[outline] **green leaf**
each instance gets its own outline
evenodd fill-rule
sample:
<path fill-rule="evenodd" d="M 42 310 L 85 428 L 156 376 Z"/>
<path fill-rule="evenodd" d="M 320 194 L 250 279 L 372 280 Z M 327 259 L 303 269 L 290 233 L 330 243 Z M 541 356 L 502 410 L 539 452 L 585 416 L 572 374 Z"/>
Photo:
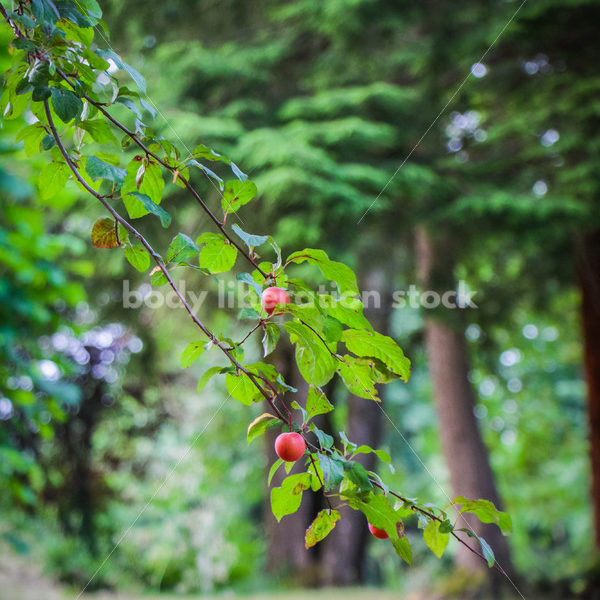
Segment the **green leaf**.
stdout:
<path fill-rule="evenodd" d="M 404 535 L 404 529 L 400 513 L 393 508 L 389 500 L 386 496 L 370 492 L 366 498 L 355 496 L 349 498 L 348 503 L 353 509 L 362 511 L 369 523 L 378 528 L 385 530 L 389 537 L 398 555 L 409 564 L 412 564 L 412 552 L 409 544 Z"/>
<path fill-rule="evenodd" d="M 25 14 L 21 15 L 15 12 L 10 12 L 9 15 L 11 19 L 22 25 L 27 29 L 36 27 L 36 22 L 27 15 Z"/>
<path fill-rule="evenodd" d="M 329 413 L 334 410 L 334 408 L 329 401 L 324 393 L 319 389 L 311 385 L 309 388 L 306 405 L 307 415 L 308 419 L 311 419 L 318 415 Z"/>
<path fill-rule="evenodd" d="M 242 372 L 239 375 L 231 374 L 226 375 L 226 383 L 228 391 L 233 398 L 245 405 L 249 406 L 254 403 L 265 399 L 260 391 L 254 384 L 252 380 L 249 376 Z"/>
<path fill-rule="evenodd" d="M 188 167 L 190 165 L 195 166 L 201 169 L 208 177 L 213 179 L 217 181 L 220 189 L 223 189 L 223 179 L 217 175 L 214 171 L 204 165 L 193 159 L 192 159 L 187 162 Z"/>
<path fill-rule="evenodd" d="M 89 176 L 95 181 L 99 179 L 104 179 L 115 183 L 118 188 L 123 184 L 126 174 L 126 170 L 105 162 L 95 156 L 88 156 L 86 160 L 85 169 Z"/>
<path fill-rule="evenodd" d="M 16 138 L 17 142 L 24 141 L 24 147 L 25 153 L 29 157 L 40 152 L 40 141 L 44 138 L 45 130 L 37 125 L 31 125 L 22 129 L 18 134 Z M 50 136 L 53 141 L 55 139 L 51 136 Z"/>
<path fill-rule="evenodd" d="M 336 491 L 343 480 L 345 475 L 344 466 L 344 461 L 340 458 L 338 459 L 319 453 L 317 455 L 319 465 L 323 473 L 324 482 L 326 491 Z"/>
<path fill-rule="evenodd" d="M 449 538 L 449 534 L 440 531 L 440 523 L 435 520 L 431 520 L 424 529 L 423 534 L 425 542 L 437 558 L 441 558 L 448 544 Z"/>
<path fill-rule="evenodd" d="M 268 241 L 268 236 L 255 235 L 246 233 L 235 223 L 232 227 L 233 231 L 245 242 L 248 247 L 256 247 L 262 245 Z"/>
<path fill-rule="evenodd" d="M 227 371 L 229 369 L 226 367 L 220 367 L 216 366 L 209 369 L 202 375 L 198 383 L 197 392 L 200 393 L 211 379 L 216 375 Z"/>
<path fill-rule="evenodd" d="M 215 161 L 219 161 L 230 165 L 230 160 L 225 156 L 218 153 L 212 149 L 202 144 L 200 144 L 194 149 L 193 156 L 197 158 L 204 158 L 214 162 Z"/>
<path fill-rule="evenodd" d="M 345 454 L 349 449 L 352 453 L 353 452 L 357 449 L 357 445 L 349 441 L 345 432 L 340 430 L 339 435 L 339 436 L 343 444 Z"/>
<path fill-rule="evenodd" d="M 501 530 L 504 535 L 510 535 L 512 532 L 512 521 L 510 515 L 505 512 L 499 511 L 491 501 L 483 499 L 474 500 L 468 499 L 463 496 L 457 496 L 452 503 L 462 505 L 460 513 L 470 513 L 476 515 L 481 522 L 486 523 L 492 523 L 497 525 Z"/>
<path fill-rule="evenodd" d="M 177 263 L 179 264 L 187 262 L 194 258 L 199 252 L 198 248 L 191 238 L 182 233 L 178 233 L 170 243 L 168 251 L 168 261 Z"/>
<path fill-rule="evenodd" d="M 56 141 L 53 135 L 50 134 L 46 135 L 42 138 L 42 149 L 45 151 L 49 150 L 56 145 Z"/>
<path fill-rule="evenodd" d="M 277 520 L 280 521 L 282 517 L 297 511 L 300 506 L 302 498 L 302 492 L 310 488 L 312 475 L 309 473 L 300 473 L 298 474 L 290 475 L 283 480 L 282 485 L 271 490 L 271 505 L 272 511 Z"/>
<path fill-rule="evenodd" d="M 306 410 L 301 406 L 300 406 L 298 402 L 294 400 L 291 404 L 291 406 L 293 409 L 300 410 L 302 414 L 304 423 L 306 420 Z"/>
<path fill-rule="evenodd" d="M 115 101 L 119 103 L 126 107 L 135 114 L 138 119 L 142 120 L 142 113 L 138 107 L 129 97 L 119 96 Z"/>
<path fill-rule="evenodd" d="M 16 38 L 15 40 L 11 41 L 10 45 L 18 49 L 23 50 L 27 52 L 32 52 L 37 48 L 34 42 L 27 40 L 23 38 Z M 32 22 L 35 27 L 35 22 L 32 21 Z M 10 18 L 14 18 L 11 14 Z"/>
<path fill-rule="evenodd" d="M 328 314 L 350 328 L 357 329 L 364 329 L 373 330 L 372 326 L 363 314 L 363 307 L 362 302 L 358 299 L 347 296 L 337 299 L 330 296 L 321 296 L 320 299 L 325 302 L 328 308 Z"/>
<path fill-rule="evenodd" d="M 123 199 L 130 218 L 137 218 L 147 215 L 148 211 L 134 199 L 126 196 L 133 191 L 138 191 L 149 196 L 155 204 L 160 204 L 164 188 L 164 181 L 159 165 L 152 163 L 144 164 L 134 160 L 131 160 L 127 167 L 127 171 L 121 192 L 124 197 Z M 143 177 L 138 188 L 138 173 L 142 170 Z"/>
<path fill-rule="evenodd" d="M 204 342 L 193 342 L 188 345 L 183 352 L 181 356 L 181 367 L 186 368 L 192 365 L 195 360 L 204 352 Z"/>
<path fill-rule="evenodd" d="M 442 533 L 451 533 L 454 529 L 453 525 L 449 519 L 445 520 L 439 524 L 439 531 Z"/>
<path fill-rule="evenodd" d="M 297 321 L 301 321 L 310 328 L 311 327 L 321 334 L 323 330 L 323 316 L 312 299 L 307 302 L 299 304 L 292 302 L 281 306 L 281 310 L 296 317 Z"/>
<path fill-rule="evenodd" d="M 280 388 L 284 390 L 293 392 L 294 393 L 298 392 L 298 389 L 286 383 L 283 378 L 281 374 L 278 373 L 276 379 L 277 384 L 279 384 Z"/>
<path fill-rule="evenodd" d="M 60 20 L 60 15 L 53 1 L 51 0 L 32 0 L 32 13 L 38 22 L 43 25 L 54 25 L 59 18 Z"/>
<path fill-rule="evenodd" d="M 338 287 L 340 294 L 350 294 L 355 295 L 359 293 L 356 277 L 353 271 L 346 265 L 342 263 L 330 260 L 326 253 L 322 250 L 318 249 L 306 249 L 296 252 L 288 256 L 287 263 L 298 263 L 307 262 L 318 267 L 321 271 L 324 277 L 336 283 Z"/>
<path fill-rule="evenodd" d="M 130 65 L 124 62 L 118 54 L 111 50 L 97 50 L 96 53 L 101 57 L 105 59 L 112 59 L 118 68 L 128 73 L 142 94 L 146 94 L 146 83 L 144 77 L 135 69 Z"/>
<path fill-rule="evenodd" d="M 328 349 L 313 331 L 304 325 L 295 321 L 285 322 L 285 329 L 289 332 L 292 343 L 297 343 L 295 355 L 300 372 L 306 381 L 314 385 L 319 386 L 326 384 L 333 376 L 338 362 L 333 357 Z"/>
<path fill-rule="evenodd" d="M 83 109 L 83 102 L 72 91 L 54 87 L 52 87 L 51 90 L 53 108 L 58 117 L 65 123 L 67 123 L 80 116 Z"/>
<path fill-rule="evenodd" d="M 344 355 L 343 360 L 338 366 L 338 370 L 347 388 L 354 394 L 359 397 L 373 400 L 379 402 L 380 400 L 377 395 L 377 391 L 374 385 L 374 380 L 373 363 L 366 359 L 358 359 L 349 355 Z"/>
<path fill-rule="evenodd" d="M 150 256 L 144 247 L 135 245 L 137 246 L 127 246 L 125 249 L 125 255 L 129 263 L 136 269 L 141 272 L 146 271 L 150 265 Z"/>
<path fill-rule="evenodd" d="M 51 96 L 51 89 L 46 86 L 38 86 L 33 89 L 32 94 L 32 100 L 41 102 L 47 99 Z"/>
<path fill-rule="evenodd" d="M 36 59 L 33 67 L 29 73 L 28 77 L 28 81 L 35 87 L 40 86 L 47 86 L 50 77 L 49 70 L 49 66 L 47 61 L 43 61 Z"/>
<path fill-rule="evenodd" d="M 237 317 L 240 320 L 259 320 L 260 316 L 253 308 L 249 307 L 245 307 L 239 310 Z"/>
<path fill-rule="evenodd" d="M 495 557 L 494 553 L 492 549 L 485 539 L 481 537 L 476 537 L 480 543 L 483 555 L 487 561 L 489 567 L 492 568 L 495 562 Z"/>
<path fill-rule="evenodd" d="M 119 243 L 117 237 L 115 221 L 110 218 L 99 218 L 94 224 L 91 233 L 91 239 L 94 247 L 110 249 L 118 247 Z"/>
<path fill-rule="evenodd" d="M 324 539 L 334 528 L 337 522 L 340 518 L 340 513 L 335 510 L 325 509 L 320 511 L 306 532 L 305 537 L 305 548 L 308 549 Z"/>
<path fill-rule="evenodd" d="M 249 273 L 240 273 L 236 275 L 236 279 L 243 282 L 248 284 L 253 287 L 257 294 L 260 299 L 262 292 L 262 288 L 252 277 Z"/>
<path fill-rule="evenodd" d="M 95 119 L 78 122 L 78 126 L 88 132 L 95 141 L 100 144 L 108 143 L 116 141 L 116 139 L 108 123 L 102 119 Z M 123 179 L 127 171 L 123 170 Z"/>
<path fill-rule="evenodd" d="M 165 285 L 169 282 L 163 271 L 157 268 L 151 275 L 151 283 L 153 286 L 160 287 Z"/>
<path fill-rule="evenodd" d="M 78 10 L 78 7 L 72 2 L 68 0 L 56 0 L 55 4 L 60 14 L 62 19 L 67 19 L 71 21 L 81 28 L 92 27 L 92 22 Z"/>
<path fill-rule="evenodd" d="M 371 356 L 379 359 L 395 374 L 407 382 L 410 375 L 410 362 L 404 355 L 402 350 L 392 338 L 373 332 L 362 330 L 348 329 L 343 332 L 342 339 L 350 351 L 357 355 L 362 357 Z"/>
<path fill-rule="evenodd" d="M 401 537 L 396 537 L 391 539 L 392 544 L 396 552 L 407 564 L 412 565 L 413 561 L 412 550 L 406 536 Z"/>
<path fill-rule="evenodd" d="M 353 508 L 362 512 L 366 517 L 369 523 L 378 528 L 385 530 L 391 538 L 398 537 L 398 524 L 402 521 L 386 496 L 379 494 L 371 493 L 365 498 L 355 497 L 349 498 L 349 505 Z"/>
<path fill-rule="evenodd" d="M 357 462 L 349 461 L 344 461 L 344 467 L 345 473 L 349 480 L 362 490 L 371 490 L 373 486 L 369 479 L 368 474 L 364 466 Z"/>
<path fill-rule="evenodd" d="M 38 185 L 40 192 L 40 196 L 42 200 L 48 200 L 63 190 L 70 176 L 71 172 L 69 168 L 65 163 L 59 162 L 52 162 L 44 166 L 40 174 L 38 180 Z"/>
<path fill-rule="evenodd" d="M 78 0 L 79 4 L 85 7 L 89 16 L 96 19 L 100 19 L 102 16 L 102 11 L 96 0 Z"/>
<path fill-rule="evenodd" d="M 226 272 L 230 270 L 234 265 L 237 257 L 237 249 L 221 234 L 206 233 L 198 237 L 197 244 L 205 244 L 200 251 L 199 262 L 200 266 L 207 269 L 214 274 Z"/>
<path fill-rule="evenodd" d="M 234 180 L 226 183 L 222 200 L 222 208 L 225 214 L 229 214 L 237 212 L 237 210 L 252 200 L 257 195 L 257 189 L 255 184 L 250 179 L 243 182 L 239 180 Z"/>
<path fill-rule="evenodd" d="M 318 440 L 320 447 L 324 449 L 329 449 L 333 447 L 334 442 L 334 438 L 330 435 L 318 428 L 313 422 L 310 426 L 310 430 L 314 432 Z M 302 410 L 304 419 L 306 420 L 306 411 L 296 404 L 297 405 L 294 407 Z"/>
<path fill-rule="evenodd" d="M 280 425 L 281 423 L 279 419 L 270 413 L 264 413 L 252 421 L 249 426 L 247 432 L 247 443 L 250 444 L 255 439 L 264 434 L 268 429 L 272 429 Z"/>
<path fill-rule="evenodd" d="M 382 462 L 389 463 L 391 462 L 391 458 L 387 452 L 378 449 L 374 449 L 367 445 L 362 445 L 357 447 L 353 450 L 353 454 L 358 454 L 375 453 L 376 455 Z"/>
<path fill-rule="evenodd" d="M 279 375 L 275 367 L 271 364 L 266 363 L 262 362 L 256 362 L 246 366 L 248 369 L 254 373 L 258 373 L 272 382 L 276 381 Z"/>
<path fill-rule="evenodd" d="M 323 321 L 323 332 L 325 340 L 330 343 L 336 343 L 340 341 L 342 335 L 343 329 L 342 324 L 337 320 L 327 315 Z"/>
<path fill-rule="evenodd" d="M 238 166 L 232 161 L 231 160 L 230 165 L 231 169 L 234 174 L 240 181 L 245 182 L 247 179 L 247 174 L 246 174 L 240 170 Z"/>
<path fill-rule="evenodd" d="M 281 465 L 285 462 L 285 461 L 279 457 L 271 467 L 269 471 L 268 478 L 268 485 L 270 486 L 274 475 Z"/>
<path fill-rule="evenodd" d="M 263 356 L 265 357 L 273 351 L 277 345 L 280 335 L 280 331 L 278 326 L 274 323 L 267 323 L 264 327 L 264 333 L 262 341 L 263 349 Z"/>
<path fill-rule="evenodd" d="M 22 79 L 17 85 L 15 89 L 15 92 L 17 96 L 26 94 L 32 91 L 33 87 L 30 82 L 26 79 Z"/>
<path fill-rule="evenodd" d="M 160 219 L 162 227 L 166 228 L 170 226 L 171 222 L 171 215 L 157 204 L 155 204 L 149 196 L 140 192 L 132 191 L 127 195 L 136 197 L 142 204 L 148 213 L 152 214 Z"/>

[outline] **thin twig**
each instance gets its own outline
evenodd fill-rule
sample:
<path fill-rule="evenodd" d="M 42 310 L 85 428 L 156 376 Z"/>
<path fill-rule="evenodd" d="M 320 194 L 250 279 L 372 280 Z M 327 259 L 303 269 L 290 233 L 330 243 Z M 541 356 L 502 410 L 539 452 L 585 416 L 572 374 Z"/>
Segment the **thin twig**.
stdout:
<path fill-rule="evenodd" d="M 189 180 L 182 176 L 180 174 L 176 167 L 166 162 L 153 152 L 137 137 L 136 133 L 131 131 L 110 114 L 101 104 L 91 99 L 85 92 L 82 97 L 94 106 L 116 126 L 128 136 L 133 142 L 137 144 L 144 153 L 158 162 L 159 164 L 172 173 L 181 181 L 189 192 L 200 205 L 204 211 L 227 239 L 254 268 L 266 279 L 271 279 L 271 276 L 263 271 L 256 262 L 231 236 L 227 231 L 222 223 L 214 214 L 202 199 Z M 59 69 L 55 70 L 72 88 L 77 89 L 76 87 L 65 73 Z"/>
<path fill-rule="evenodd" d="M 0 3 L 0 12 L 6 21 L 10 26 L 16 36 L 20 38 L 25 38 L 25 35 L 21 31 L 17 24 L 8 15 L 3 5 Z"/>
<path fill-rule="evenodd" d="M 314 458 L 312 454 L 310 454 L 310 459 L 313 466 L 313 468 L 318 479 L 322 487 L 323 491 L 323 495 L 327 503 L 330 510 L 333 510 L 333 507 L 329 498 L 327 494 L 325 494 L 325 486 L 323 481 L 318 471 Z"/>
<path fill-rule="evenodd" d="M 430 512 L 416 505 L 408 499 L 389 489 L 388 493 L 408 505 L 411 510 L 417 511 L 427 517 L 441 523 L 445 521 L 431 512 Z M 479 552 L 462 539 L 460 536 L 453 531 L 450 532 L 451 535 L 470 551 L 487 563 L 487 559 Z M 495 561 L 492 566 L 504 576 L 508 577 L 506 573 Z M 374 479 L 370 479 L 371 483 L 376 487 L 386 492 L 385 488 Z"/>
<path fill-rule="evenodd" d="M 263 320 L 259 320 L 259 321 L 246 335 L 240 342 L 235 343 L 235 346 L 240 346 L 263 324 Z M 228 349 L 232 350 L 235 348 L 230 348 Z"/>
<path fill-rule="evenodd" d="M 138 239 L 148 252 L 165 276 L 169 284 L 180 300 L 193 321 L 202 331 L 214 345 L 220 348 L 235 367 L 249 377 L 254 385 L 284 423 L 286 419 L 273 402 L 278 395 L 276 388 L 270 382 L 266 381 L 274 393 L 273 397 L 256 381 L 265 379 L 249 371 L 240 364 L 231 353 L 201 321 L 195 314 L 187 301 L 175 284 L 161 258 L 154 250 L 144 236 L 140 233 L 110 205 L 106 198 L 94 190 L 83 178 L 67 152 L 57 131 L 52 117 L 47 98 L 44 102 L 45 112 L 52 134 L 63 157 L 79 183 L 92 195 L 97 198 L 110 213 L 114 219 Z"/>
<path fill-rule="evenodd" d="M 331 356 L 337 359 L 341 362 L 345 362 L 343 358 L 338 354 L 332 351 L 324 338 L 311 326 L 303 320 L 299 318 L 299 322 L 301 323 L 311 330 L 321 341 L 327 349 Z"/>

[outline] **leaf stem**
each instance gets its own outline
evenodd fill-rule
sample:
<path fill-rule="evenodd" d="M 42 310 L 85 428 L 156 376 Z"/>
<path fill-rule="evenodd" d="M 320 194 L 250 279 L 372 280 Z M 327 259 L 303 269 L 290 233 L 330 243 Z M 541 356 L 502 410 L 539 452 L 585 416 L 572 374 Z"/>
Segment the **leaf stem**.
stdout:
<path fill-rule="evenodd" d="M 256 262 L 231 236 L 227 231 L 224 225 L 214 214 L 202 199 L 189 180 L 182 176 L 176 167 L 166 162 L 153 152 L 137 137 L 136 133 L 131 131 L 124 125 L 111 115 L 102 105 L 102 104 L 91 99 L 85 92 L 82 97 L 95 107 L 112 123 L 127 135 L 133 142 L 137 144 L 144 153 L 158 162 L 159 164 L 172 173 L 182 182 L 188 191 L 200 205 L 204 211 L 228 240 L 253 267 L 266 279 L 272 278 L 260 268 Z M 72 88 L 77 89 L 68 76 L 61 70 L 57 68 L 56 71 Z"/>
<path fill-rule="evenodd" d="M 286 419 L 273 401 L 279 396 L 276 388 L 268 380 L 249 371 L 240 364 L 231 353 L 202 322 L 195 314 L 187 301 L 172 279 L 160 255 L 156 253 L 144 236 L 140 233 L 109 204 L 105 197 L 98 193 L 87 183 L 70 157 L 64 146 L 55 126 L 47 99 L 44 102 L 44 109 L 52 134 L 61 153 L 76 179 L 84 188 L 88 192 L 100 201 L 113 218 L 138 239 L 153 259 L 166 278 L 169 284 L 180 300 L 194 323 L 214 345 L 218 346 L 236 368 L 248 376 L 254 385 L 284 423 Z M 264 380 L 274 393 L 272 397 L 258 382 L 258 379 Z"/>
<path fill-rule="evenodd" d="M 416 511 L 431 519 L 441 523 L 445 521 L 433 513 L 419 507 L 408 499 L 389 489 L 389 494 L 395 497 L 408 505 L 411 510 Z M 487 559 L 479 552 L 460 537 L 460 536 L 453 531 L 449 533 L 451 535 L 470 551 L 487 563 Z M 504 576 L 509 577 L 502 567 L 497 562 L 494 562 L 493 567 Z M 372 485 L 384 491 L 386 491 L 383 486 L 374 479 L 370 478 Z"/>

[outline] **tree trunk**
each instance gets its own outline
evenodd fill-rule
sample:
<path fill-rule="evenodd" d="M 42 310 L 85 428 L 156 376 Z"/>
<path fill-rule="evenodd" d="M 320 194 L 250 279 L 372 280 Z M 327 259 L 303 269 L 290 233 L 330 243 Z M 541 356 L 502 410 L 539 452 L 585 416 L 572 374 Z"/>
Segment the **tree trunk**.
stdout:
<path fill-rule="evenodd" d="M 270 572 L 284 575 L 291 574 L 305 585 L 311 578 L 312 553 L 304 548 L 304 535 L 313 518 L 315 510 L 315 496 L 310 490 L 304 492 L 301 506 L 296 513 L 283 517 L 282 522 L 277 522 L 271 511 L 270 499 L 266 499 L 264 514 L 268 544 L 267 557 L 267 567 Z M 298 394 L 286 394 L 284 400 L 289 406 L 294 398 L 300 403 L 300 398 L 306 398 L 308 391 L 308 385 L 301 376 L 296 366 L 292 347 L 282 343 L 273 355 L 272 360 L 278 370 L 289 384 L 298 389 Z M 274 449 L 274 443 L 279 431 L 267 431 L 265 438 L 265 450 L 267 458 L 267 473 L 271 466 L 277 459 Z M 282 465 L 273 478 L 271 487 L 278 487 L 287 475 Z M 292 472 L 300 472 L 304 464 L 296 464 Z"/>
<path fill-rule="evenodd" d="M 361 513 L 345 507 L 340 510 L 342 517 L 333 531 L 322 544 L 322 583 L 326 585 L 347 586 L 364 582 L 366 550 L 369 537 L 366 520 Z M 375 402 L 349 394 L 347 399 L 348 411 L 346 432 L 350 440 L 359 444 L 366 444 L 375 448 L 380 444 L 382 425 L 382 413 Z M 387 271 L 379 267 L 367 273 L 361 280 L 361 290 L 377 291 L 380 299 L 379 304 L 374 301 L 365 309 L 365 314 L 378 332 L 387 333 L 391 314 L 391 289 L 389 283 L 392 279 Z M 369 470 L 374 470 L 376 461 L 374 454 L 359 455 L 357 460 Z M 383 389 L 378 386 L 379 395 L 383 399 Z"/>
<path fill-rule="evenodd" d="M 467 351 L 463 330 L 462 309 L 444 309 L 444 313 L 451 313 L 451 317 L 432 311 L 425 317 L 425 341 L 432 381 L 443 451 L 449 471 L 452 496 L 462 495 L 468 498 L 482 498 L 490 500 L 499 508 L 500 504 L 486 448 L 481 436 L 474 413 L 475 395 L 468 378 L 469 367 Z M 420 283 L 423 289 L 434 290 L 441 294 L 445 289 L 454 289 L 452 248 L 446 239 L 437 239 L 434 243 L 423 227 L 416 230 L 416 251 Z M 462 526 L 471 528 L 477 535 L 486 539 L 494 551 L 498 563 L 508 574 L 513 570 L 507 541 L 495 525 L 483 525 L 474 516 L 466 515 Z M 481 559 L 460 544 L 456 561 L 459 567 L 470 572 L 486 571 L 492 573 Z"/>
<path fill-rule="evenodd" d="M 596 230 L 584 237 L 580 245 L 579 270 L 582 301 L 582 320 L 584 347 L 584 360 L 588 394 L 588 409 L 591 464 L 592 476 L 592 500 L 594 515 L 594 532 L 596 548 L 600 549 L 600 230 Z"/>

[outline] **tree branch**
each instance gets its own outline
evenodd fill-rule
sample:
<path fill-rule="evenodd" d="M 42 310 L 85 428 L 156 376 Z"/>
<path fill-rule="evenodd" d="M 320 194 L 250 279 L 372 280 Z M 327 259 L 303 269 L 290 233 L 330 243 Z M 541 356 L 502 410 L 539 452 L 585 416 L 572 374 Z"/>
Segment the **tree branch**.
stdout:
<path fill-rule="evenodd" d="M 408 505 L 411 510 L 416 511 L 431 519 L 442 523 L 444 521 L 433 513 L 419 507 L 408 499 L 389 489 L 388 493 Z M 458 534 L 451 530 L 450 535 L 451 535 L 470 551 L 476 555 L 485 562 L 487 563 L 487 559 L 479 552 L 462 539 Z M 493 567 L 504 576 L 509 577 L 498 563 L 494 562 Z M 376 487 L 380 489 L 385 493 L 386 491 L 383 486 L 373 479 L 370 479 L 371 483 Z"/>
<path fill-rule="evenodd" d="M 99 200 L 112 216 L 119 223 L 140 241 L 165 276 L 169 284 L 180 300 L 193 321 L 213 344 L 220 348 L 234 366 L 250 378 L 254 385 L 276 413 L 282 422 L 286 422 L 285 418 L 274 403 L 278 395 L 276 388 L 268 381 L 269 386 L 274 393 L 273 398 L 257 381 L 260 377 L 250 372 L 241 365 L 231 353 L 201 321 L 195 314 L 187 301 L 175 284 L 160 255 L 156 253 L 149 243 L 127 220 L 120 216 L 104 197 L 93 189 L 83 178 L 67 152 L 57 131 L 52 117 L 47 98 L 44 102 L 45 112 L 52 134 L 61 153 L 76 179 L 89 193 Z"/>
<path fill-rule="evenodd" d="M 131 131 L 110 114 L 101 104 L 91 99 L 85 92 L 82 97 L 95 107 L 112 123 L 127 135 L 146 155 L 151 157 L 166 169 L 175 175 L 184 185 L 188 191 L 200 205 L 204 211 L 227 239 L 254 268 L 266 279 L 271 279 L 271 277 L 261 269 L 253 258 L 232 238 L 223 225 L 202 199 L 189 180 L 181 176 L 175 166 L 170 165 L 153 152 L 137 137 L 136 133 Z M 77 89 L 68 76 L 58 68 L 56 71 L 73 89 Z"/>
<path fill-rule="evenodd" d="M 14 20 L 9 17 L 4 6 L 0 3 L 0 12 L 6 21 L 10 26 L 16 36 L 20 38 L 25 38 L 24 34 L 23 34 L 18 26 L 14 21 Z"/>

